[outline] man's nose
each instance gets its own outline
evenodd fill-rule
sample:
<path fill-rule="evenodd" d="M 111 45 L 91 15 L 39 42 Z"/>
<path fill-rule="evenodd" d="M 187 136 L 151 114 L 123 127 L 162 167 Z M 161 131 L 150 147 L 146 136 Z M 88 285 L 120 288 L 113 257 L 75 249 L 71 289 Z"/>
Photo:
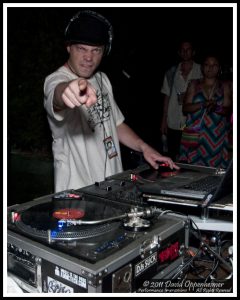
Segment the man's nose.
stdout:
<path fill-rule="evenodd" d="M 92 60 L 93 56 L 93 53 L 91 51 L 87 51 L 84 56 L 85 59 L 89 61 Z"/>

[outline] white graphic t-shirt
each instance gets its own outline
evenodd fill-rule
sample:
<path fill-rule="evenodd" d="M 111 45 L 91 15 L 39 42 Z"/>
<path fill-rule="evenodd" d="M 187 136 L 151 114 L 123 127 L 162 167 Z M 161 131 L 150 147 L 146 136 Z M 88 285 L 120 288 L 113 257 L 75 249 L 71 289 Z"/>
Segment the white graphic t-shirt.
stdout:
<path fill-rule="evenodd" d="M 106 74 L 99 72 L 94 75 L 89 81 L 97 91 L 97 103 L 88 109 L 85 105 L 72 109 L 68 108 L 59 112 L 54 112 L 53 107 L 53 98 L 55 87 L 62 82 L 66 82 L 79 78 L 62 65 L 56 72 L 51 74 L 46 78 L 44 86 L 44 106 L 47 112 L 48 120 L 52 132 L 53 142 L 52 147 L 54 159 L 54 174 L 55 192 L 62 191 L 68 189 L 77 189 L 103 180 L 107 177 L 117 173 L 122 172 L 122 165 L 119 142 L 117 135 L 116 127 L 124 121 L 124 117 L 121 112 L 114 99 L 110 82 Z M 110 158 L 107 153 L 104 142 L 105 139 L 110 137 L 118 154 Z"/>

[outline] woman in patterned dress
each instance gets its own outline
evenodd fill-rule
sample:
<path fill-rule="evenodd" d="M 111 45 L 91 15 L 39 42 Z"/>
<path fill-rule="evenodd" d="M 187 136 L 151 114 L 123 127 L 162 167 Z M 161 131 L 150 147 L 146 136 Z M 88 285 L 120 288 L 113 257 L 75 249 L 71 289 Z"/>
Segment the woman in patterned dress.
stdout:
<path fill-rule="evenodd" d="M 228 136 L 230 125 L 230 119 L 232 108 L 231 86 L 228 81 L 219 80 L 219 75 L 221 71 L 219 60 L 215 55 L 208 55 L 204 60 L 202 67 L 203 79 L 192 80 L 187 90 L 183 105 L 183 112 L 187 115 L 186 126 L 195 126 L 200 125 L 200 132 L 199 143 L 197 147 L 188 147 L 185 145 L 181 144 L 178 161 L 193 164 L 214 167 L 226 168 L 231 158 L 229 154 L 229 143 Z"/>

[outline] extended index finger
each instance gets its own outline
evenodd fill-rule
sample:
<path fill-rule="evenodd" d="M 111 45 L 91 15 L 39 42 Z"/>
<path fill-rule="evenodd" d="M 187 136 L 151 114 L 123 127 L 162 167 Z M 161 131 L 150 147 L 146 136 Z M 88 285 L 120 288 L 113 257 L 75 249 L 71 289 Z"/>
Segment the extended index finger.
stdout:
<path fill-rule="evenodd" d="M 87 80 L 83 79 L 82 79 L 78 81 L 78 85 L 80 90 L 80 93 L 85 91 L 87 87 Z"/>

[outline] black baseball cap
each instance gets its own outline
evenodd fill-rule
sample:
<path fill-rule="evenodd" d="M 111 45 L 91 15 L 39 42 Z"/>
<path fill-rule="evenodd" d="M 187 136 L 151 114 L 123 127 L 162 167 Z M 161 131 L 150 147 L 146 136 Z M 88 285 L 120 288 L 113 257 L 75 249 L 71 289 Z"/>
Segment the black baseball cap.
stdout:
<path fill-rule="evenodd" d="M 68 44 L 73 44 L 80 43 L 88 45 L 95 46 L 107 45 L 109 42 L 109 35 L 111 24 L 102 16 L 92 11 L 81 11 L 71 19 L 65 31 L 65 42 Z"/>

